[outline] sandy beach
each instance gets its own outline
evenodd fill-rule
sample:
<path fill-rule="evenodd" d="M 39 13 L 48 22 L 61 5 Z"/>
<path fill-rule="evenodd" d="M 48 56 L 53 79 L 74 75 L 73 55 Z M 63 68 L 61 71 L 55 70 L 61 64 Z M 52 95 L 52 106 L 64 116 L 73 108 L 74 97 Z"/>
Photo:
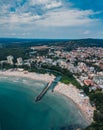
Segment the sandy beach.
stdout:
<path fill-rule="evenodd" d="M 91 106 L 89 99 L 86 95 L 86 97 L 81 96 L 80 93 L 79 89 L 78 89 L 74 86 L 71 84 L 67 85 L 59 82 L 55 88 L 54 91 L 55 92 L 59 93 L 67 97 L 68 98 L 70 98 L 79 108 L 86 118 L 89 124 L 93 121 L 93 113 L 95 109 L 95 108 Z M 21 71 L 23 72 L 18 71 L 14 71 L 9 70 L 5 71 L 0 71 L 0 76 L 9 76 L 22 77 L 29 78 L 35 80 L 41 80 L 39 81 L 43 80 L 41 81 L 51 82 L 53 81 L 55 77 L 54 75 L 44 74 L 39 74 L 32 72 L 34 73 L 29 72 Z"/>
<path fill-rule="evenodd" d="M 57 92 L 71 99 L 79 108 L 84 115 L 90 125 L 93 121 L 93 113 L 95 109 L 95 108 L 91 106 L 89 99 L 89 97 L 88 96 L 84 97 L 80 95 L 80 90 L 76 88 L 76 87 L 71 84 L 67 85 L 59 82 L 57 86 L 55 87 L 54 92 Z"/>
<path fill-rule="evenodd" d="M 14 71 L 13 69 L 13 71 L 9 70 L 5 71 L 0 71 L 0 76 L 11 76 L 20 77 L 29 78 L 34 80 L 38 80 L 42 81 L 51 82 L 54 80 L 55 76 L 54 75 L 44 74 L 40 74 L 33 72 L 21 71 L 23 72 L 18 71 Z"/>

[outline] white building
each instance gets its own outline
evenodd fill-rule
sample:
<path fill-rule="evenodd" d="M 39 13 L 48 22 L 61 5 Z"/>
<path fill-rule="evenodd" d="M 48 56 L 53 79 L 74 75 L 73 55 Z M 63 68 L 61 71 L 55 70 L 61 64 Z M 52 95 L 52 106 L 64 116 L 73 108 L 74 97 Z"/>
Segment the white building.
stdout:
<path fill-rule="evenodd" d="M 95 76 L 93 79 L 94 82 L 100 86 L 103 86 L 103 76 Z"/>
<path fill-rule="evenodd" d="M 17 57 L 17 65 L 23 65 L 23 60 L 20 56 L 18 59 Z"/>
<path fill-rule="evenodd" d="M 13 65 L 14 64 L 13 61 L 14 57 L 11 55 L 9 56 L 7 56 L 7 63 Z"/>

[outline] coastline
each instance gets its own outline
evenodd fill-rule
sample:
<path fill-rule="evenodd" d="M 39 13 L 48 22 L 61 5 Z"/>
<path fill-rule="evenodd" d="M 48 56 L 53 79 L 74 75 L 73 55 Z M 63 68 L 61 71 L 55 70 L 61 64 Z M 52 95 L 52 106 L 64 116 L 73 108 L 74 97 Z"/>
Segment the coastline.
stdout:
<path fill-rule="evenodd" d="M 91 106 L 90 101 L 88 96 L 84 97 L 80 96 L 80 92 L 76 87 L 71 84 L 65 85 L 67 84 L 61 83 L 59 82 L 57 86 L 55 87 L 54 92 L 56 92 L 65 96 L 73 101 L 79 109 L 82 114 L 83 114 L 87 121 L 89 125 L 93 122 L 93 115 L 95 108 Z"/>
<path fill-rule="evenodd" d="M 0 71 L 0 76 L 12 76 L 19 77 L 28 78 L 34 80 L 42 81 L 51 82 L 54 80 L 55 76 L 54 75 L 44 74 L 39 74 L 34 72 L 20 71 L 16 71 L 12 70 L 14 71 L 8 70 L 4 71 Z"/>
<path fill-rule="evenodd" d="M 95 109 L 95 108 L 91 106 L 89 99 L 89 97 L 85 96 L 87 97 L 84 97 L 80 96 L 80 92 L 76 87 L 71 84 L 67 85 L 59 82 L 54 89 L 54 92 L 60 93 L 62 95 L 72 100 L 76 105 L 79 109 L 86 119 L 89 125 L 90 124 L 93 122 L 93 113 Z M 42 81 L 51 82 L 55 79 L 55 76 L 54 75 L 44 74 L 38 74 L 34 72 L 30 73 L 32 72 L 22 71 L 23 72 L 18 71 L 14 71 L 8 70 L 6 71 L 0 71 L 0 76 L 12 76 L 19 77 L 28 78 L 34 80 Z"/>

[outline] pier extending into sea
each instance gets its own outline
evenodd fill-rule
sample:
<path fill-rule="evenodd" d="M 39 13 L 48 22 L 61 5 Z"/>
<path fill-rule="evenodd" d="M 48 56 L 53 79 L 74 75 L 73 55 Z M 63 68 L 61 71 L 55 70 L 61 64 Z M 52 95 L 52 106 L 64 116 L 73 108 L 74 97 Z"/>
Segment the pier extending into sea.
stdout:
<path fill-rule="evenodd" d="M 58 82 L 60 81 L 61 77 L 62 76 L 59 76 L 55 78 L 53 82 L 49 82 L 47 85 L 37 97 L 36 96 L 35 102 L 36 102 L 40 101 L 50 88 L 51 88 L 52 92 L 53 92 L 54 89 Z"/>

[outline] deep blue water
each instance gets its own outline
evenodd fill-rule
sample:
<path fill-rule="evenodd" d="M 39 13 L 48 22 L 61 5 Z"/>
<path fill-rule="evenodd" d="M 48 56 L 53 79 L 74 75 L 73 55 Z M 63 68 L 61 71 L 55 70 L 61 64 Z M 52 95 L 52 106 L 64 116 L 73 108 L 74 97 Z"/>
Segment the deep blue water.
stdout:
<path fill-rule="evenodd" d="M 83 116 L 73 102 L 65 97 L 56 93 L 53 93 L 50 91 L 45 95 L 41 101 L 42 102 L 35 103 L 35 98 L 41 91 L 46 84 L 45 82 L 38 81 L 34 81 L 22 78 L 14 78 L 16 77 L 8 78 L 9 77 L 5 78 L 0 77 L 0 130 L 59 130 L 64 127 L 69 127 L 69 130 L 70 130 L 74 129 L 71 127 L 83 127 L 87 125 L 85 118 Z"/>

